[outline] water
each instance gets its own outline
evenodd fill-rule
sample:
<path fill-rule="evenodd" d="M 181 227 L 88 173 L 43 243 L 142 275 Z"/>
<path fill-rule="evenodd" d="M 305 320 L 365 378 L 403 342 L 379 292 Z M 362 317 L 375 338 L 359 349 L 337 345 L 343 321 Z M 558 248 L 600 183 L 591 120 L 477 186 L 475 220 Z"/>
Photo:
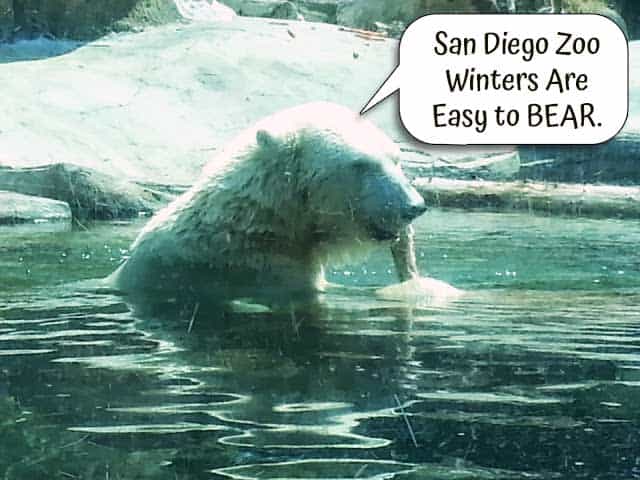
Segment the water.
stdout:
<path fill-rule="evenodd" d="M 435 211 L 423 217 L 418 226 L 419 263 L 424 271 L 468 290 L 468 295 L 451 304 L 414 306 L 377 299 L 369 290 L 335 290 L 308 307 L 268 312 L 256 306 L 229 312 L 180 303 L 138 315 L 118 296 L 69 286 L 67 282 L 104 275 L 112 270 L 141 225 L 99 225 L 84 231 L 40 234 L 3 232 L 0 242 L 0 476 L 6 479 L 70 478 L 221 479 L 315 478 L 482 479 L 540 478 L 630 479 L 640 477 L 640 266 L 637 253 L 640 231 L 638 222 L 608 221 Z M 383 251 L 365 264 L 343 267 L 331 273 L 331 280 L 354 285 L 385 285 L 393 280 L 391 260 Z"/>

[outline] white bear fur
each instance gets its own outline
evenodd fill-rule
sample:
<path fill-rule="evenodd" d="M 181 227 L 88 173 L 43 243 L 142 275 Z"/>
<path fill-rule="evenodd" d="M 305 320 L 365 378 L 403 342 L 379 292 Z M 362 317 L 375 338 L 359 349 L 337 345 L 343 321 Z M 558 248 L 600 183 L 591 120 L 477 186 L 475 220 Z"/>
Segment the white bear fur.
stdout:
<path fill-rule="evenodd" d="M 296 290 L 318 290 L 324 285 L 323 267 L 331 258 L 350 256 L 376 244 L 364 226 L 371 218 L 361 212 L 360 200 L 349 193 L 353 183 L 358 182 L 356 162 L 384 172 L 392 182 L 407 182 L 398 165 L 399 149 L 382 131 L 350 110 L 330 103 L 311 103 L 276 113 L 243 132 L 206 166 L 200 179 L 185 193 L 153 217 L 146 225 L 130 248 L 130 256 L 109 279 L 112 286 L 125 291 L 186 287 L 186 283 L 226 290 L 234 286 L 263 289 L 285 287 Z M 408 224 L 408 219 L 404 224 L 392 225 L 396 229 Z"/>

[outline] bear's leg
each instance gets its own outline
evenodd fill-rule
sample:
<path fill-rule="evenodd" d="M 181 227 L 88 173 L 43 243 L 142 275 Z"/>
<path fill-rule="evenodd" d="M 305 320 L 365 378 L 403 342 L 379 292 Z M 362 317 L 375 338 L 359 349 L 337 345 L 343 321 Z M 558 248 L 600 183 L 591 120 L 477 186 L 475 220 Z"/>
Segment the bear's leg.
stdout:
<path fill-rule="evenodd" d="M 414 232 L 412 226 L 408 224 L 400 233 L 398 240 L 391 245 L 391 250 L 397 274 L 401 282 L 420 277 L 416 262 L 414 243 Z"/>
<path fill-rule="evenodd" d="M 417 301 L 423 304 L 441 304 L 460 297 L 464 292 L 442 281 L 432 278 L 421 276 L 417 268 L 414 245 L 414 234 L 412 226 L 408 226 L 400 232 L 398 240 L 392 244 L 391 249 L 397 274 L 401 282 L 376 290 L 376 294 L 381 297 L 392 300 L 400 300 L 413 302 Z"/>

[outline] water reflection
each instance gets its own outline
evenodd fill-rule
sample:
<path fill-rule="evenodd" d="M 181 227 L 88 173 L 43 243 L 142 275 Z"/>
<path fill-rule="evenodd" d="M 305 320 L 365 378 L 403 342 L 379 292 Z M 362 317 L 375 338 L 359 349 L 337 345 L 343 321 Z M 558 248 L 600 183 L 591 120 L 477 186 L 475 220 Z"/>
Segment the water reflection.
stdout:
<path fill-rule="evenodd" d="M 594 265 L 578 265 L 568 275 L 560 254 L 535 271 L 522 268 L 528 261 L 519 256 L 534 239 L 543 252 L 559 241 L 569 257 L 585 241 L 582 232 L 589 229 L 596 265 L 633 262 L 638 227 L 595 232 L 591 223 L 581 226 L 579 238 L 566 228 L 560 241 L 553 224 L 535 218 L 525 230 L 520 217 L 512 228 L 506 220 L 486 217 L 462 230 L 462 220 L 452 215 L 443 237 L 420 237 L 435 251 L 447 248 L 449 258 L 431 255 L 430 269 L 448 267 L 447 260 L 472 239 L 475 250 L 468 258 L 485 258 L 485 264 L 503 263 L 519 275 L 494 278 L 494 289 L 472 288 L 470 294 L 448 305 L 413 307 L 376 298 L 365 290 L 334 290 L 317 301 L 292 308 L 224 308 L 214 305 L 173 302 L 147 311 L 132 310 L 125 299 L 111 293 L 50 286 L 4 297 L 0 310 L 0 410 L 5 421 L 0 426 L 0 468 L 6 478 L 187 478 L 633 478 L 640 475 L 640 323 L 640 290 L 630 287 L 633 267 L 622 282 L 613 273 L 616 288 L 589 281 Z M 484 245 L 500 245 L 508 237 L 507 258 L 485 255 Z M 475 281 L 483 285 L 494 268 L 478 270 Z M 573 275 L 575 282 L 558 291 L 557 278 Z M 531 288 L 545 274 L 549 276 L 551 288 Z M 384 258 L 369 263 L 370 271 L 385 271 Z M 623 238 L 613 247 L 600 249 L 614 234 Z"/>

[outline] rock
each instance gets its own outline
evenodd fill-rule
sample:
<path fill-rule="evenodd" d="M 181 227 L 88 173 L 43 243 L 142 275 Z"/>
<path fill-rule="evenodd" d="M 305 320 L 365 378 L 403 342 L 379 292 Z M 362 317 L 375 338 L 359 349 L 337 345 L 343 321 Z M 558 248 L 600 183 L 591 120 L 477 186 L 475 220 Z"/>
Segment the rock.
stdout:
<path fill-rule="evenodd" d="M 515 11 L 518 13 L 535 13 L 546 6 L 547 6 L 547 0 L 515 0 Z"/>
<path fill-rule="evenodd" d="M 419 0 L 411 0 L 402 2 L 386 0 L 338 0 L 337 9 L 337 24 L 371 30 L 376 30 L 376 23 L 390 24 L 394 22 L 401 22 L 406 25 L 425 12 L 422 6 L 423 1 Z"/>
<path fill-rule="evenodd" d="M 141 214 L 149 214 L 165 204 L 173 197 L 169 194 L 143 187 L 97 171 L 68 164 L 55 164 L 41 167 L 18 169 L 0 167 L 0 189 L 35 196 L 30 198 L 44 197 L 61 201 L 72 211 L 74 218 L 81 219 L 119 219 L 135 217 Z"/>
<path fill-rule="evenodd" d="M 516 9 L 516 1 L 514 0 L 496 0 L 496 5 L 499 12 L 506 13 L 515 13 Z"/>
<path fill-rule="evenodd" d="M 428 13 L 478 13 L 497 12 L 497 8 L 494 0 L 407 0 L 403 1 L 391 0 L 338 0 L 337 9 L 337 24 L 376 31 L 376 22 L 391 25 L 396 22 L 400 22 L 405 25 L 417 18 Z"/>
<path fill-rule="evenodd" d="M 233 9 L 238 14 L 244 16 L 273 18 L 273 13 L 275 9 L 282 5 L 289 3 L 291 2 L 280 0 L 224 0 L 224 3 Z"/>
<path fill-rule="evenodd" d="M 278 18 L 282 19 L 303 20 L 317 22 L 336 23 L 336 0 L 295 0 L 291 1 L 283 0 L 224 0 L 224 3 L 232 8 L 240 15 L 254 17 Z"/>
<path fill-rule="evenodd" d="M 289 19 L 298 20 L 305 20 L 304 16 L 300 13 L 296 4 L 290 1 L 289 1 L 278 4 L 272 11 L 270 16 L 273 18 Z"/>
<path fill-rule="evenodd" d="M 553 145 L 523 146 L 519 148 L 522 164 L 518 178 L 525 179 L 579 183 L 640 184 L 640 131 L 624 131 L 613 139 L 605 143 L 597 145 Z"/>
<path fill-rule="evenodd" d="M 302 22 L 279 22 L 238 16 L 233 22 L 166 25 L 135 34 L 113 35 L 59 56 L 35 62 L 0 63 L 0 81 L 4 97 L 0 105 L 0 165 L 22 168 L 58 163 L 70 163 L 122 178 L 144 183 L 189 185 L 200 173 L 203 165 L 242 130 L 259 119 L 284 108 L 319 99 L 340 103 L 358 112 L 393 67 L 397 45 L 395 40 L 369 41 L 331 25 Z M 366 115 L 395 139 L 406 139 L 407 135 L 392 113 L 397 104 L 393 98 Z M 12 60 L 35 56 L 28 46 L 47 44 L 38 55 L 58 54 L 54 47 L 66 42 L 38 41 L 0 46 L 0 55 L 9 47 Z M 358 51 L 359 59 L 353 60 L 353 51 Z"/>
<path fill-rule="evenodd" d="M 337 0 L 296 0 L 294 3 L 296 4 L 299 12 L 304 18 L 307 21 L 337 24 Z"/>
<path fill-rule="evenodd" d="M 67 203 L 50 199 L 4 191 L 0 190 L 0 225 L 37 224 L 63 224 L 67 226 L 71 226 L 71 211 Z"/>
<path fill-rule="evenodd" d="M 98 2 L 88 2 L 84 0 L 13 0 L 10 21 L 15 38 L 32 38 L 44 34 L 59 38 L 89 39 L 98 37 L 112 30 L 134 30 L 142 25 L 164 23 L 178 20 L 180 17 L 173 0 L 102 0 Z M 0 18 L 2 18 L 2 9 L 7 0 L 0 0 Z"/>

